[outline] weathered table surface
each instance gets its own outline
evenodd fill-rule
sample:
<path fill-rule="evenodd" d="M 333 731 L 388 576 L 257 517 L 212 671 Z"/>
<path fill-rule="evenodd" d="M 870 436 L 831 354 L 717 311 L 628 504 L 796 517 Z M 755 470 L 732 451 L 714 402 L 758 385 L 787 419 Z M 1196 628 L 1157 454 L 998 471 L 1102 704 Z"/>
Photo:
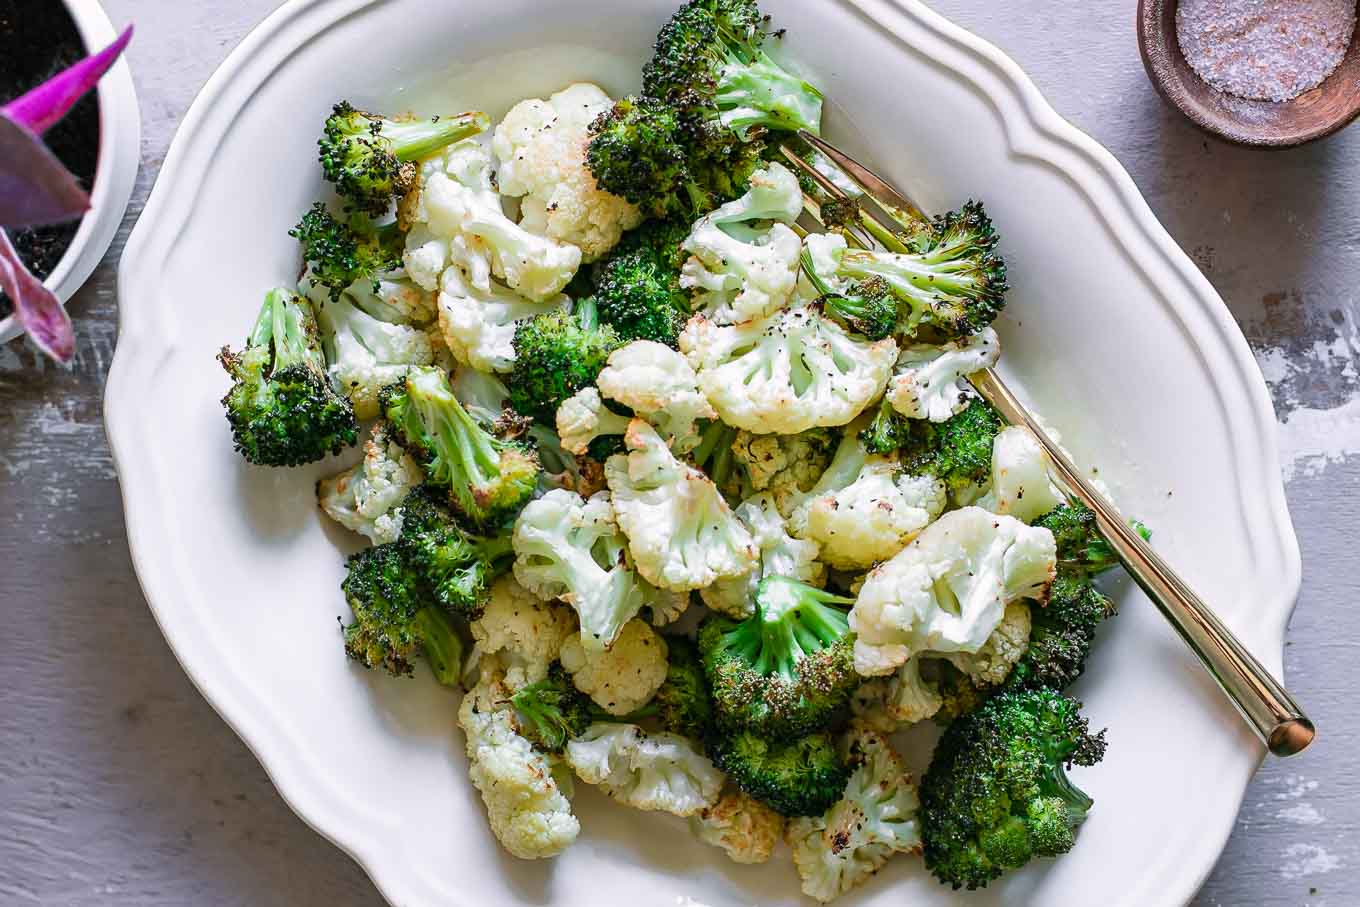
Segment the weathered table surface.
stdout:
<path fill-rule="evenodd" d="M 75 369 L 55 371 L 20 342 L 0 349 L 0 514 L 0 595 L 6 614 L 0 656 L 0 904 L 377 905 L 381 901 L 361 870 L 289 812 L 250 753 L 194 690 L 168 650 L 145 605 L 128 558 L 118 487 L 101 425 L 101 392 L 116 336 L 115 268 L 127 228 L 135 221 L 179 120 L 201 83 L 254 22 L 275 5 L 271 0 L 105 0 L 116 23 L 136 19 L 139 34 L 130 51 L 144 118 L 143 165 L 124 231 L 89 284 L 71 304 L 80 338 Z M 1305 580 L 1285 659 L 1290 685 L 1324 730 L 1319 744 L 1296 761 L 1267 763 L 1252 785 L 1228 848 L 1197 904 L 1359 904 L 1355 676 L 1350 648 L 1360 636 L 1360 562 L 1353 504 L 1360 496 L 1360 251 L 1360 127 L 1305 150 L 1266 153 L 1236 149 L 1206 138 L 1162 105 L 1144 76 L 1135 47 L 1133 0 L 1096 0 L 1074 16 L 1072 5 L 1042 0 L 936 0 L 936 8 L 1011 52 L 1063 114 L 1104 144 L 1125 164 L 1165 225 L 1219 288 L 1252 344 L 1274 395 L 1289 502 L 1303 549 Z"/>

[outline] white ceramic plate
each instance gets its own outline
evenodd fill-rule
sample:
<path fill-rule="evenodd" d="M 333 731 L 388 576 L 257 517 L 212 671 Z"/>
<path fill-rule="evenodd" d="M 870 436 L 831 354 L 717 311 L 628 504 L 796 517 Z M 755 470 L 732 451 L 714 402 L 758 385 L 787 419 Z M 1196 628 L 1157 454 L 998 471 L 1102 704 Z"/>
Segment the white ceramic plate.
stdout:
<path fill-rule="evenodd" d="M 119 60 L 102 78 L 97 88 L 100 118 L 100 144 L 89 210 L 85 215 L 69 247 L 44 283 L 64 303 L 78 291 L 103 257 L 114 237 L 125 213 L 135 181 L 140 157 L 140 112 L 129 67 L 125 58 Z M 118 35 L 98 0 L 64 0 L 86 47 L 97 51 L 113 42 Z M 24 334 L 24 329 L 12 314 L 0 320 L 0 344 Z"/>
<path fill-rule="evenodd" d="M 798 903 L 796 880 L 789 862 L 741 868 L 691 839 L 680 820 L 613 807 L 580 784 L 581 841 L 555 862 L 522 863 L 503 855 L 486 829 L 455 730 L 455 697 L 424 676 L 404 683 L 348 665 L 336 630 L 344 539 L 315 512 L 312 482 L 335 464 L 292 470 L 251 469 L 234 454 L 218 402 L 228 383 L 212 359 L 223 342 L 239 343 L 265 289 L 296 275 L 296 250 L 285 233 L 321 189 L 313 148 L 320 122 L 334 99 L 435 113 L 480 106 L 497 115 L 516 99 L 592 78 L 616 94 L 631 91 L 653 34 L 674 0 L 461 0 L 336 0 L 288 3 L 246 38 L 208 84 L 185 119 L 120 267 L 121 335 L 107 390 L 107 423 L 122 482 L 132 552 L 148 601 L 188 674 L 259 757 L 283 795 L 303 818 L 362 863 L 391 902 L 403 905 L 671 905 L 682 894 L 715 906 Z M 1115 159 L 1056 115 L 1011 60 L 916 3 L 770 1 L 770 10 L 788 31 L 787 51 L 833 99 L 828 134 L 876 162 L 932 210 L 981 196 L 1002 229 L 1014 288 L 1001 328 L 1006 372 L 1061 430 L 1080 460 L 1098 466 L 1126 508 L 1156 527 L 1155 541 L 1271 669 L 1280 670 L 1283 629 L 1299 586 L 1298 551 L 1284 504 L 1266 388 L 1243 339 L 1215 292 L 1161 228 Z M 1097 725 L 1109 725 L 1109 757 L 1077 778 L 1098 800 L 1073 853 L 968 898 L 970 903 L 1149 905 L 1186 901 L 1215 862 L 1262 751 L 1146 600 L 1126 586 L 1116 591 L 1124 613 L 1108 629 L 1078 690 Z M 949 903 L 955 896 L 928 878 L 917 859 L 900 858 L 845 903 L 883 905 Z"/>

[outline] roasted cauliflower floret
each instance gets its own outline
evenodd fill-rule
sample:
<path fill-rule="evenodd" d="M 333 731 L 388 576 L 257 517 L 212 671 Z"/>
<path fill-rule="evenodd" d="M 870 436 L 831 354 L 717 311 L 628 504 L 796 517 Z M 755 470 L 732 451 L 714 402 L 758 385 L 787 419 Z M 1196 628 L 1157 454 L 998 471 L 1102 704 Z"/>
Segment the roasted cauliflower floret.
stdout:
<path fill-rule="evenodd" d="M 853 430 L 842 440 L 833 460 L 804 500 L 795 507 L 789 520 L 790 531 L 797 537 L 814 540 L 821 546 L 821 559 L 834 569 L 863 570 L 896 554 L 942 512 L 948 500 L 944 484 L 932 476 L 906 474 L 895 457 L 871 456 Z"/>
<path fill-rule="evenodd" d="M 785 828 L 785 819 L 777 812 L 735 787 L 728 787 L 716 803 L 690 817 L 690 829 L 702 842 L 721 848 L 733 862 L 744 864 L 754 864 L 768 861 Z"/>
<path fill-rule="evenodd" d="M 670 733 L 646 733 L 635 725 L 597 722 L 589 727 L 584 734 L 567 744 L 566 761 L 583 781 L 598 786 L 612 798 L 637 809 L 668 812 L 680 816 L 690 816 L 717 802 L 724 783 L 724 774 L 686 738 Z"/>
<path fill-rule="evenodd" d="M 909 346 L 900 353 L 892 378 L 888 382 L 886 397 L 895 411 L 909 418 L 942 422 L 961 411 L 972 393 L 963 383 L 962 378 L 996 364 L 1000 351 L 999 338 L 991 326 L 960 340 L 940 346 L 920 345 Z"/>
<path fill-rule="evenodd" d="M 1008 602 L 1029 598 L 1043 601 L 1056 573 L 1056 544 L 1048 529 L 1027 526 L 1012 517 L 995 515 L 976 507 L 965 507 L 942 516 L 896 556 L 871 571 L 850 614 L 850 627 L 856 632 L 855 669 L 865 676 L 888 674 L 920 652 L 979 652 L 1002 619 Z"/>
<path fill-rule="evenodd" d="M 855 887 L 880 869 L 895 853 L 919 853 L 923 847 L 916 815 L 920 803 L 914 781 L 886 739 L 877 733 L 861 729 L 851 732 L 848 759 L 855 766 L 842 798 L 821 816 L 792 819 L 786 833 L 802 883 L 803 893 L 825 903 Z"/>
<path fill-rule="evenodd" d="M 1050 460 L 1037 438 L 1027 427 L 1011 426 L 1002 430 L 993 441 L 990 491 L 977 502 L 979 506 L 999 514 L 1007 514 L 1027 523 L 1065 503 L 1066 499 L 1050 477 Z"/>
<path fill-rule="evenodd" d="M 815 485 L 831 460 L 836 446 L 834 432 L 819 428 L 793 435 L 762 435 L 744 431 L 738 432 L 731 446 L 732 453 L 743 469 L 753 490 L 757 492 L 770 492 L 780 513 L 787 517 L 798 502 Z"/>
<path fill-rule="evenodd" d="M 598 438 L 613 435 L 621 437 L 627 430 L 632 417 L 616 414 L 605 405 L 598 388 L 594 386 L 587 386 L 568 398 L 558 407 L 555 416 L 557 434 L 562 448 L 573 455 L 582 456 L 589 451 L 591 443 Z"/>
<path fill-rule="evenodd" d="M 811 307 L 804 306 L 779 311 L 766 318 L 722 326 L 700 314 L 691 319 L 680 336 L 679 344 L 698 376 L 699 387 L 726 424 L 761 434 L 797 434 L 813 427 L 846 425 L 881 395 L 897 356 L 897 346 L 891 338 L 871 343 L 855 339 Z"/>
<path fill-rule="evenodd" d="M 943 706 L 943 699 L 937 686 L 923 677 L 921 670 L 922 656 L 916 656 L 907 661 L 889 677 L 876 677 L 861 685 L 852 698 L 852 710 L 857 720 L 865 726 L 886 734 L 903 727 L 934 717 Z"/>
<path fill-rule="evenodd" d="M 680 285 L 694 291 L 694 307 L 715 323 L 729 324 L 768 316 L 786 304 L 797 285 L 801 241 L 790 225 L 802 212 L 802 194 L 796 177 L 780 164 L 774 163 L 750 176 L 750 189 L 741 197 L 714 210 L 697 221 L 681 248 L 690 255 L 681 269 Z"/>
<path fill-rule="evenodd" d="M 624 437 L 630 453 L 611 456 L 604 466 L 618 524 L 628 539 L 628 548 L 640 576 L 659 588 L 683 591 L 704 588 L 719 579 L 744 575 L 756 562 L 757 550 L 748 530 L 735 516 L 714 484 L 704 473 L 676 459 L 660 435 L 646 422 L 635 418 Z"/>
<path fill-rule="evenodd" d="M 580 827 L 555 779 L 547 758 L 533 748 L 529 741 L 517 733 L 509 701 L 511 693 L 497 672 L 487 671 L 480 682 L 465 695 L 457 718 L 465 734 L 470 778 L 482 795 L 493 834 L 512 855 L 526 860 L 556 856 L 577 839 Z"/>
<path fill-rule="evenodd" d="M 576 634 L 576 619 L 571 609 L 555 601 L 541 601 L 509 575 L 504 575 L 492 585 L 483 614 L 471 623 L 470 628 L 479 655 L 495 655 L 505 667 L 505 683 L 513 691 L 543 679 L 551 663 L 557 659 L 564 642 Z"/>
<path fill-rule="evenodd" d="M 402 378 L 410 367 L 430 365 L 435 359 L 428 332 L 418 326 L 383 321 L 356 305 L 353 297 L 348 291 L 335 298 L 325 298 L 314 302 L 329 374 L 335 387 L 351 400 L 357 420 L 376 419 L 380 410 L 378 398 L 382 388 Z"/>
<path fill-rule="evenodd" d="M 665 344 L 639 339 L 613 352 L 597 380 L 599 391 L 605 397 L 631 408 L 636 414 L 645 418 L 669 440 L 673 450 L 681 454 L 692 450 L 700 441 L 695 420 L 716 418 L 715 411 L 698 387 L 695 372 L 683 356 Z"/>
<path fill-rule="evenodd" d="M 566 304 L 566 297 L 559 296 L 544 302 L 533 302 L 510 290 L 493 279 L 485 289 L 472 286 L 461 267 L 453 266 L 444 270 L 440 280 L 441 289 L 438 298 L 438 321 L 442 337 L 458 362 L 486 372 L 510 372 L 516 360 L 513 339 L 517 325 L 522 321 Z"/>
<path fill-rule="evenodd" d="M 645 603 L 642 586 L 624 561 L 625 541 L 618 528 L 608 494 L 599 493 L 586 500 L 574 492 L 556 488 L 526 506 L 516 521 L 513 540 L 516 557 L 513 573 L 518 581 L 541 599 L 562 598 L 578 613 L 583 646 L 599 651 L 611 645 L 623 627 Z"/>
<path fill-rule="evenodd" d="M 422 166 L 420 188 L 402 204 L 402 220 L 410 225 L 403 261 L 406 271 L 418 285 L 433 291 L 447 266 L 461 267 L 470 286 L 489 294 L 493 274 L 525 298 L 542 302 L 557 296 L 575 274 L 582 258 L 578 247 L 533 234 L 508 218 L 502 210 L 500 198 L 493 185 L 491 157 L 481 144 L 470 139 L 451 146 L 445 153 Z"/>
<path fill-rule="evenodd" d="M 666 679 L 668 666 L 666 643 L 646 622 L 635 618 L 626 623 L 611 646 L 605 651 L 587 650 L 578 638 L 567 639 L 561 647 L 560 658 L 563 667 L 571 676 L 575 686 L 611 715 L 624 716 L 636 711 L 650 700 Z"/>
<path fill-rule="evenodd" d="M 614 103 L 597 85 L 577 82 L 543 100 L 531 99 L 515 104 L 496 128 L 491 146 L 501 164 L 497 180 L 502 194 L 520 198 L 520 226 L 533 233 L 574 245 L 581 250 L 583 261 L 592 262 L 616 245 L 622 233 L 640 224 L 643 216 L 636 206 L 600 188 L 586 164 L 590 123 Z"/>
<path fill-rule="evenodd" d="M 970 678 L 977 686 L 996 686 L 1005 681 L 1014 665 L 1023 657 L 1028 647 L 1031 629 L 1031 612 L 1029 606 L 1022 601 L 1013 601 L 1006 605 L 1002 619 L 984 644 L 976 653 L 954 652 L 945 654 L 944 658 Z"/>
<path fill-rule="evenodd" d="M 418 464 L 401 445 L 389 437 L 386 423 L 374 424 L 364 445 L 364 458 L 353 467 L 339 474 L 319 481 L 317 487 L 318 500 L 323 512 L 342 525 L 369 538 L 375 544 L 394 542 L 400 536 L 402 525 L 401 505 L 409 492 L 423 481 L 423 474 Z"/>
<path fill-rule="evenodd" d="M 699 591 L 704 603 L 712 609 L 738 619 L 748 617 L 753 611 L 754 596 L 761 580 L 768 576 L 785 576 L 817 587 L 825 584 L 825 566 L 818 561 L 820 550 L 817 542 L 793 538 L 788 533 L 773 496 L 767 493 L 752 497 L 736 508 L 735 514 L 749 529 L 759 552 L 757 566 L 744 576 L 719 580 Z"/>

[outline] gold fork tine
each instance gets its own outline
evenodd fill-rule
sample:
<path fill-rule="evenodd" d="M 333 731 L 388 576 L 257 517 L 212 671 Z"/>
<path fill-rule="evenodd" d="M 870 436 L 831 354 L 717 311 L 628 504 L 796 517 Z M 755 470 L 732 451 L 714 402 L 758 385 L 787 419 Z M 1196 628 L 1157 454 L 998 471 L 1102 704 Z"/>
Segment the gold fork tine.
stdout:
<path fill-rule="evenodd" d="M 904 252 L 908 249 L 897 235 L 895 226 L 865 207 L 858 198 L 852 197 L 788 146 L 784 145 L 780 149 L 782 153 L 799 171 L 808 176 L 832 199 L 855 204 L 859 215 L 862 234 L 841 229 L 847 240 L 864 248 L 870 248 L 876 240 L 885 249 L 896 252 Z M 818 203 L 804 194 L 804 205 L 810 212 L 815 206 L 817 219 L 824 224 Z M 877 199 L 870 199 L 879 207 Z"/>
<path fill-rule="evenodd" d="M 910 228 L 928 219 L 921 209 L 868 167 L 860 163 L 823 139 L 805 130 L 800 130 L 798 136 L 830 160 L 857 183 L 900 227 Z"/>
<path fill-rule="evenodd" d="M 1128 572 L 1200 660 L 1270 752 L 1279 756 L 1296 755 L 1315 739 L 1315 726 L 1293 699 L 1171 567 L 1139 536 L 1114 506 L 1092 484 L 992 368 L 988 368 L 968 377 L 971 384 L 1010 424 L 1029 427 L 1053 463 L 1053 472 L 1067 491 L 1095 513 L 1097 527 Z M 864 189 L 868 197 L 902 228 L 917 228 L 928 220 L 922 212 L 882 178 L 821 138 L 801 131 L 799 135 Z M 907 251 L 896 231 L 863 206 L 860 219 L 864 229 L 890 251 Z M 841 189 L 785 146 L 782 151 L 802 172 L 807 173 L 835 200 L 848 197 Z M 820 222 L 821 211 L 809 212 Z"/>

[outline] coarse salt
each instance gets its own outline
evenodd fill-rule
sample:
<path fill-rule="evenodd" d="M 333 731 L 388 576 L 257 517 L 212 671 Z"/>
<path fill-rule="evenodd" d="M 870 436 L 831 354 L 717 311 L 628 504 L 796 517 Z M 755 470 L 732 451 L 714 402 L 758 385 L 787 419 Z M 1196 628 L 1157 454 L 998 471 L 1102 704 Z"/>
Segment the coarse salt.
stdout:
<path fill-rule="evenodd" d="M 1336 68 L 1344 56 L 1356 24 L 1356 0 L 1180 0 L 1176 16 L 1177 36 L 1184 57 L 1197 74 L 1213 88 L 1244 98 L 1279 102 L 1292 99 L 1322 83 Z"/>

